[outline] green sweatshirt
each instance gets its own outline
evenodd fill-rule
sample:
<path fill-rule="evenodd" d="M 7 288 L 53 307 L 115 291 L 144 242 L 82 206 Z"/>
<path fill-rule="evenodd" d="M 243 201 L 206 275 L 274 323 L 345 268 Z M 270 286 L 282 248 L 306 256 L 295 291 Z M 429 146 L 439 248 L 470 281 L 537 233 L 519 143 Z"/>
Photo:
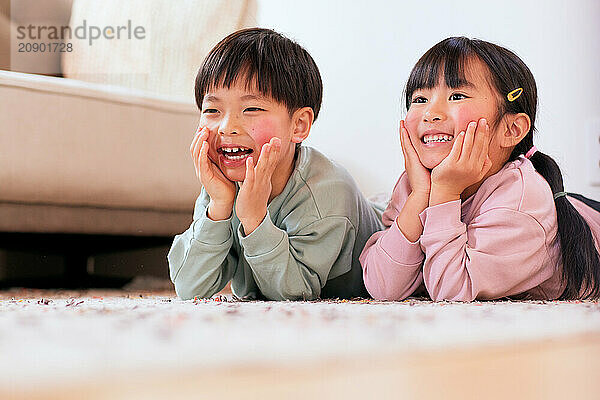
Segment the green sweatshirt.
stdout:
<path fill-rule="evenodd" d="M 294 169 L 283 191 L 268 204 L 266 217 L 252 233 L 245 237 L 235 212 L 228 220 L 211 221 L 206 214 L 210 199 L 204 188 L 196 201 L 193 222 L 187 231 L 176 236 L 168 255 L 170 276 L 179 297 L 186 300 L 195 297 L 209 297 L 220 291 L 231 279 L 233 293 L 240 298 L 283 300 L 310 300 L 320 298 L 335 298 L 368 297 L 362 278 L 362 269 L 358 259 L 366 242 L 373 233 L 384 228 L 374 208 L 362 195 L 351 176 L 341 167 L 313 148 L 301 146 L 298 151 Z"/>

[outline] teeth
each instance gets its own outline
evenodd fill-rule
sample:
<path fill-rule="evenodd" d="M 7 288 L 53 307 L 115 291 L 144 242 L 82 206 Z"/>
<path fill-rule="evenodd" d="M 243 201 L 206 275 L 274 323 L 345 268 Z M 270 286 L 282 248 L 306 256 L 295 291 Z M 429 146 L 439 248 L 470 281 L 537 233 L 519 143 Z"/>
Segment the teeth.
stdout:
<path fill-rule="evenodd" d="M 452 136 L 448 135 L 434 135 L 426 137 L 422 140 L 427 144 L 427 143 L 436 142 L 450 142 L 453 138 Z"/>
<path fill-rule="evenodd" d="M 248 150 L 247 148 L 239 147 L 227 148 L 223 147 L 222 150 L 224 152 L 231 153 L 241 151 Z"/>

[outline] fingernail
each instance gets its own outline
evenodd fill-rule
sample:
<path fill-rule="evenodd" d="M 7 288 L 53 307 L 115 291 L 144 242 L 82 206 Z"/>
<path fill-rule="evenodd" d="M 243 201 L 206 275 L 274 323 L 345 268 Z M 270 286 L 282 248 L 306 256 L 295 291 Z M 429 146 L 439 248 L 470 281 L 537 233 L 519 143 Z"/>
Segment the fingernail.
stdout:
<path fill-rule="evenodd" d="M 482 118 L 480 121 L 482 125 L 487 125 L 487 122 L 485 118 Z"/>
<path fill-rule="evenodd" d="M 469 127 L 475 127 L 476 125 L 477 124 L 473 121 L 469 123 Z"/>

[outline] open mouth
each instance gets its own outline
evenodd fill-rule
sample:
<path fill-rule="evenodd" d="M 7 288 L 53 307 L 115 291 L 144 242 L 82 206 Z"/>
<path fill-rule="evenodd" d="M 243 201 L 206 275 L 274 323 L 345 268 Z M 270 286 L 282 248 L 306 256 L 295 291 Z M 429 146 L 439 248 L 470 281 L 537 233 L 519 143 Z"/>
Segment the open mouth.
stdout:
<path fill-rule="evenodd" d="M 421 139 L 424 144 L 437 143 L 443 143 L 450 142 L 455 138 L 451 135 L 445 134 L 435 134 L 433 135 L 426 135 Z"/>
<path fill-rule="evenodd" d="M 241 160 L 245 158 L 249 155 L 253 153 L 252 149 L 241 146 L 235 147 L 221 147 L 216 151 L 222 155 L 228 160 L 234 161 Z"/>

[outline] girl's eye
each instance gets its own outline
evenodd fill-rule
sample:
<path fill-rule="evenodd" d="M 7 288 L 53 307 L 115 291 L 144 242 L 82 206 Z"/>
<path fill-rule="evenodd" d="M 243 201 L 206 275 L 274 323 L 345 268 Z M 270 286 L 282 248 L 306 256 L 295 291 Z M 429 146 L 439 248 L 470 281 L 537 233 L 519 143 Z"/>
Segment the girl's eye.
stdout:
<path fill-rule="evenodd" d="M 412 103 L 426 103 L 427 101 L 426 97 L 418 96 L 412 99 Z"/>
<path fill-rule="evenodd" d="M 246 111 L 253 112 L 260 111 L 264 111 L 264 109 L 256 107 L 249 107 L 244 110 Z"/>
<path fill-rule="evenodd" d="M 467 96 L 461 93 L 454 93 L 450 96 L 450 100 L 462 100 L 467 98 Z"/>
<path fill-rule="evenodd" d="M 209 114 L 216 113 L 219 111 L 215 109 L 212 109 L 208 108 L 210 109 L 204 109 L 202 112 L 205 114 Z"/>

